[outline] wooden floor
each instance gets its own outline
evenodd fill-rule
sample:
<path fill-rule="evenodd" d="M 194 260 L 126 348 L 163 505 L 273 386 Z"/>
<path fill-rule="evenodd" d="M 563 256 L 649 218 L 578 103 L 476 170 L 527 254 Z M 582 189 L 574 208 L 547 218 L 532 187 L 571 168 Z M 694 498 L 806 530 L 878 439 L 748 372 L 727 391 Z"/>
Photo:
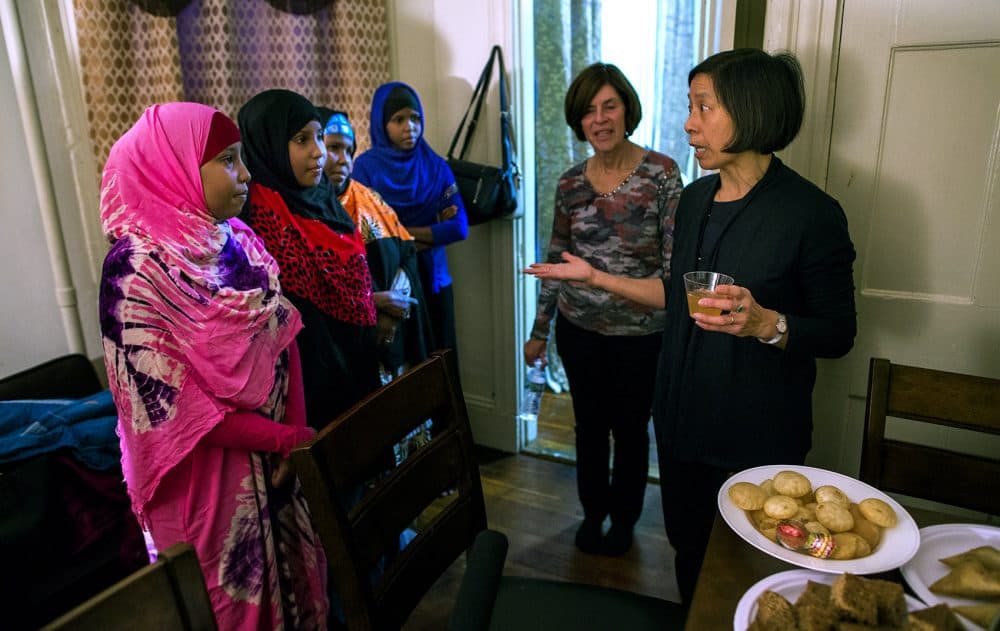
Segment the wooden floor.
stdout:
<path fill-rule="evenodd" d="M 573 539 L 582 515 L 576 493 L 575 468 L 571 465 L 525 454 L 514 455 L 482 451 L 480 462 L 480 471 L 486 499 L 489 526 L 506 534 L 510 543 L 505 574 L 581 582 L 614 587 L 676 601 L 679 597 L 673 570 L 673 552 L 664 533 L 658 484 L 650 484 L 647 488 L 644 510 L 635 532 L 635 545 L 624 557 L 614 558 L 584 554 L 575 548 Z M 432 589 L 404 627 L 406 631 L 438 630 L 444 628 L 464 569 L 464 559 L 459 559 Z"/>

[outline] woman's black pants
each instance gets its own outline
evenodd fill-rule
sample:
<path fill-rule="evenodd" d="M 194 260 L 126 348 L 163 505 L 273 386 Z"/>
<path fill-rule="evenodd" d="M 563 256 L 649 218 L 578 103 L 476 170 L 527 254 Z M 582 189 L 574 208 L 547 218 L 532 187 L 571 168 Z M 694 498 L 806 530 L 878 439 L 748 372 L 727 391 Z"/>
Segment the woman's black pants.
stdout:
<path fill-rule="evenodd" d="M 614 525 L 632 528 L 641 515 L 648 473 L 649 433 L 650 412 L 658 357 L 662 338 L 661 333 L 639 336 L 607 336 L 578 327 L 559 314 L 556 325 L 556 342 L 570 385 L 575 421 L 578 493 L 586 518 L 601 521 L 609 514 Z M 613 470 L 609 478 L 610 436 L 614 439 Z"/>

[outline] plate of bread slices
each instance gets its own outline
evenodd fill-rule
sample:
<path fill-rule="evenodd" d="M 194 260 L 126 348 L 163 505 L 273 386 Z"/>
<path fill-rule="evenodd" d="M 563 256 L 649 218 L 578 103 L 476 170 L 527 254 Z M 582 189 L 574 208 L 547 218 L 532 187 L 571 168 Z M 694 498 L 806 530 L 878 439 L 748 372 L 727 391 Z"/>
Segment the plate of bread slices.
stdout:
<path fill-rule="evenodd" d="M 948 631 L 961 629 L 959 621 L 946 605 L 929 606 L 905 592 L 902 584 L 894 581 L 861 577 L 848 573 L 837 575 L 806 570 L 790 570 L 766 577 L 747 590 L 739 602 L 734 617 L 734 631 L 749 631 L 835 629 L 855 631 L 904 629 L 912 631 Z"/>

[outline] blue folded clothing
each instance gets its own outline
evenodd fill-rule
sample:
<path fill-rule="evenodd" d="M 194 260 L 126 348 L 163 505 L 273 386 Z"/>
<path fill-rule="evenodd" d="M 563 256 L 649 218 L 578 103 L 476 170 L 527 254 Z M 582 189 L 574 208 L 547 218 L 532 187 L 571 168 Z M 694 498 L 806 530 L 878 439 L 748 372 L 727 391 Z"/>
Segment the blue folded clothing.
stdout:
<path fill-rule="evenodd" d="M 109 389 L 80 399 L 59 399 L 0 401 L 0 463 L 15 462 L 62 448 L 69 448 L 80 463 L 91 469 L 107 470 L 119 465 L 121 457 L 120 446 L 116 432 L 117 414 Z"/>

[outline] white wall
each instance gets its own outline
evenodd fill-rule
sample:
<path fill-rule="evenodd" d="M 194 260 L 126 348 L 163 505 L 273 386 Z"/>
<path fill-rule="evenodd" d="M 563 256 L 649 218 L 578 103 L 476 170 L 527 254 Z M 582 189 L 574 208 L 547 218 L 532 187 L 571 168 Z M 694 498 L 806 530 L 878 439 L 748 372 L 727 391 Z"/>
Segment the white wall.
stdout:
<path fill-rule="evenodd" d="M 7 375 L 73 349 L 60 305 L 69 305 L 75 301 L 96 304 L 96 288 L 86 247 L 80 247 L 82 239 L 73 237 L 69 246 L 70 268 L 78 267 L 80 280 L 69 279 L 57 287 L 52 251 L 62 249 L 47 242 L 43 211 L 45 199 L 54 200 L 56 214 L 49 222 L 50 227 L 61 222 L 69 235 L 82 235 L 72 179 L 65 157 L 66 136 L 62 132 L 58 99 L 44 91 L 50 82 L 44 68 L 38 69 L 32 54 L 40 47 L 44 50 L 48 39 L 37 13 L 39 5 L 25 3 L 32 23 L 22 30 L 11 2 L 3 4 L 3 44 L 0 48 L 0 105 L 4 114 L 0 119 L 0 126 L 3 150 L 0 154 L 0 188 L 3 192 L 2 211 L 5 229 L 0 236 L 0 249 L 6 264 L 0 266 L 0 317 L 5 323 L 0 342 L 0 375 Z M 46 176 L 37 181 L 29 160 L 28 137 L 18 96 L 34 100 L 32 89 L 40 88 L 41 127 L 48 138 L 62 141 L 61 156 L 50 156 L 51 186 L 46 183 Z M 99 331 L 96 327 L 96 306 L 84 318 L 85 344 L 90 357 L 99 353 Z M 15 82 L 15 77 L 30 79 L 28 94 L 24 89 L 24 80 Z M 67 308 L 71 321 L 76 319 L 76 307 Z M 40 193 L 39 184 L 51 191 L 47 196 Z M 31 71 L 26 66 L 30 59 Z"/>

